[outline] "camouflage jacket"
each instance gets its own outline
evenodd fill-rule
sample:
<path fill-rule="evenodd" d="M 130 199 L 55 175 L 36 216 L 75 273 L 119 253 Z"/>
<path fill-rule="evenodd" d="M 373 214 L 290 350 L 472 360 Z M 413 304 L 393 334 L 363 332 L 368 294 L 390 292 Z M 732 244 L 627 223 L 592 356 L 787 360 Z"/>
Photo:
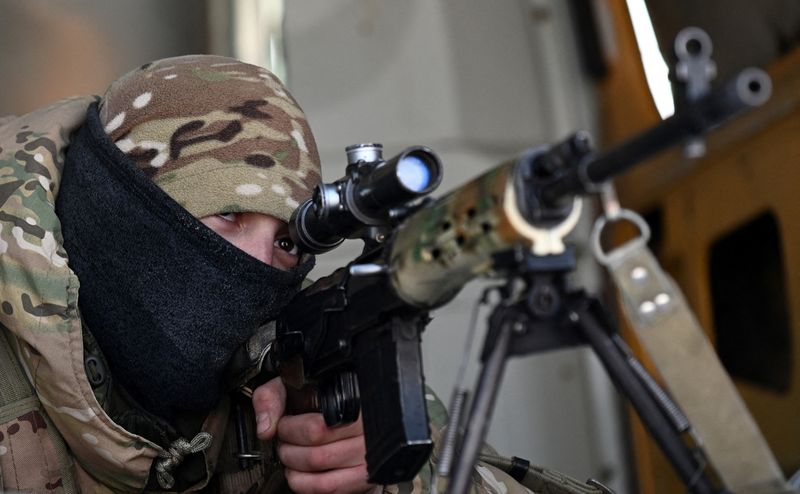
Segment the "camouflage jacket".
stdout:
<path fill-rule="evenodd" d="M 159 446 L 130 433 L 110 420 L 97 401 L 84 369 L 83 332 L 77 301 L 79 281 L 67 264 L 67 255 L 61 246 L 60 226 L 54 207 L 64 155 L 70 134 L 81 124 L 93 96 L 65 100 L 18 118 L 5 121 L 0 130 L 0 248 L 2 277 L 0 323 L 11 335 L 11 343 L 41 405 L 30 412 L 33 418 L 26 422 L 16 419 L 2 425 L 0 467 L 5 488 L 38 492 L 140 492 L 147 481 L 151 465 L 161 450 Z M 58 455 L 58 434 L 69 448 L 69 455 Z"/>
<path fill-rule="evenodd" d="M 129 431 L 114 422 L 100 404 L 86 374 L 83 330 L 77 302 L 79 281 L 68 265 L 68 254 L 63 250 L 60 224 L 53 208 L 70 134 L 81 125 L 93 97 L 75 97 L 20 117 L 0 119 L 0 327 L 0 337 L 7 338 L 21 371 L 34 390 L 34 396 L 4 407 L 0 416 L 0 489 L 30 492 L 75 492 L 96 493 L 145 491 L 153 464 L 165 455 L 165 448 Z M 473 474 L 473 492 L 504 493 L 531 492 L 499 469 L 488 465 L 478 465 Z M 429 492 L 435 456 L 412 482 L 384 487 L 384 492 Z M 193 491 L 203 489 L 215 473 L 224 440 L 215 440 L 204 452 L 206 479 L 184 490 Z M 201 429 L 221 439 L 229 429 L 227 405 L 208 415 Z M 254 481 L 261 493 L 286 490 L 278 464 Z M 435 396 L 428 395 L 434 438 L 438 438 L 447 415 Z M 244 492 L 238 488 L 212 490 Z M 15 376 L 0 375 L 0 382 Z"/>

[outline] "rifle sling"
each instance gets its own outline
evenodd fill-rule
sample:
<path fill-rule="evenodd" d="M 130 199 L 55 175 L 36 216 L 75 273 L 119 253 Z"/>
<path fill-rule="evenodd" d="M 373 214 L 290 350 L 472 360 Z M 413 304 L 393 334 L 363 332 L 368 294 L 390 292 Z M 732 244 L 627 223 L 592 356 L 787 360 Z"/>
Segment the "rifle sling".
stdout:
<path fill-rule="evenodd" d="M 726 487 L 733 492 L 774 492 L 786 489 L 786 482 L 776 460 L 728 374 L 722 366 L 711 344 L 675 282 L 666 274 L 644 243 L 633 245 L 629 243 L 608 255 L 608 267 L 618 288 L 623 308 L 627 318 L 669 390 L 690 421 L 701 440 L 703 449 Z"/>

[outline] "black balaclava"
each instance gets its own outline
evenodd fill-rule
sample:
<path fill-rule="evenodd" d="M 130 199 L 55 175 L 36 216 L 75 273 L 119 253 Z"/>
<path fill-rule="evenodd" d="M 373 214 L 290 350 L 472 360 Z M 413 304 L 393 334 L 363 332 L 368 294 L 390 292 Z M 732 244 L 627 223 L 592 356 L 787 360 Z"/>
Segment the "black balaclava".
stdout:
<path fill-rule="evenodd" d="M 296 292 L 312 265 L 310 260 L 287 272 L 268 266 L 224 240 L 184 209 L 160 188 L 108 138 L 95 104 L 89 108 L 85 125 L 74 136 L 67 154 L 55 208 L 60 220 L 69 266 L 80 279 L 79 308 L 83 319 L 108 360 L 113 377 L 148 411 L 168 419 L 181 410 L 211 410 L 222 396 L 222 372 L 233 351 L 249 337 L 256 328 L 274 317 Z"/>

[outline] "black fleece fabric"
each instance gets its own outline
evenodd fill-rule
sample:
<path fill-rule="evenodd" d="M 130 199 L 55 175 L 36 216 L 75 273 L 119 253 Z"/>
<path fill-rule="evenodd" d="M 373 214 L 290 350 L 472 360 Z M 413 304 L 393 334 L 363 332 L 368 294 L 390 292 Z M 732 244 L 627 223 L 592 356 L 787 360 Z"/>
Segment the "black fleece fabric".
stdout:
<path fill-rule="evenodd" d="M 96 103 L 88 109 L 86 122 L 74 136 L 67 153 L 56 205 L 69 265 L 80 279 L 79 306 L 84 323 L 93 334 L 108 361 L 113 377 L 147 410 L 168 420 L 181 410 L 211 410 L 221 398 L 223 369 L 235 349 L 246 341 L 256 328 L 274 317 L 298 290 L 301 281 L 312 267 L 311 260 L 287 272 L 268 266 L 227 242 L 187 212 L 136 168 L 133 162 L 110 141 L 101 126 Z"/>

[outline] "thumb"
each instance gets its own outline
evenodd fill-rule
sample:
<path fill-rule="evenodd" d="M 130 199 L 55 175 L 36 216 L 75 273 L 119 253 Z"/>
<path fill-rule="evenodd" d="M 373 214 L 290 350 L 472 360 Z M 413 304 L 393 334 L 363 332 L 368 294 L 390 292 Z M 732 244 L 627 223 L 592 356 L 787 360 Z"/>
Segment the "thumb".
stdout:
<path fill-rule="evenodd" d="M 257 435 L 260 440 L 269 440 L 274 436 L 277 429 L 278 420 L 282 417 L 285 411 L 286 391 L 282 381 L 280 377 L 276 377 L 255 389 L 252 397 L 256 420 Z"/>

